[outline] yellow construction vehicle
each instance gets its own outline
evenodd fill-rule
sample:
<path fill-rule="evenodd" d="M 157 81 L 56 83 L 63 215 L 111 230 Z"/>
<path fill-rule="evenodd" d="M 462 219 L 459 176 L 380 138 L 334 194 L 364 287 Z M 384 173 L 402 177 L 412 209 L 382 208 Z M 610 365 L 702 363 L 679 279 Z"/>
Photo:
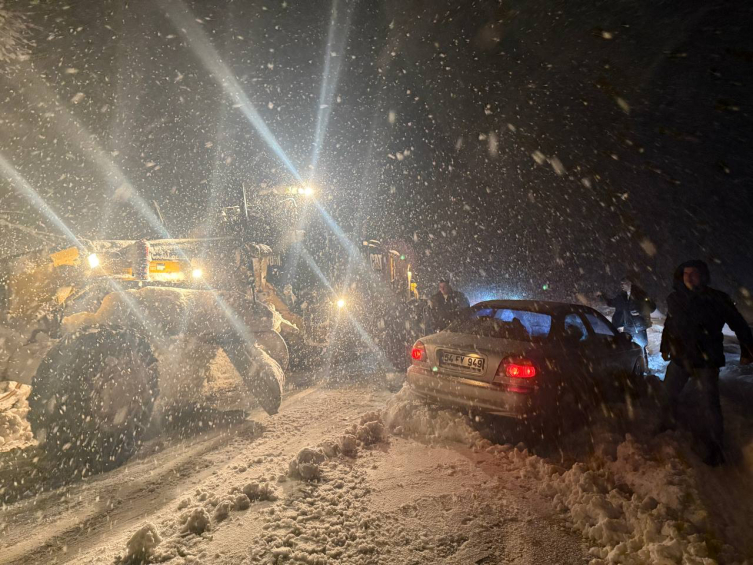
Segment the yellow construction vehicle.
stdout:
<path fill-rule="evenodd" d="M 179 403 L 190 397 L 190 391 L 201 391 L 208 365 L 223 357 L 224 367 L 236 373 L 249 396 L 254 397 L 268 413 L 274 414 L 279 407 L 288 357 L 287 347 L 279 332 L 284 320 L 275 308 L 258 299 L 255 291 L 266 288 L 265 273 L 274 254 L 268 246 L 249 242 L 240 237 L 221 237 L 188 240 L 82 241 L 60 249 L 46 249 L 5 260 L 0 267 L 3 337 L 1 346 L 7 353 L 0 364 L 0 380 L 31 384 L 29 419 L 36 439 L 43 444 L 46 453 L 67 465 L 96 472 L 117 466 L 133 454 L 141 442 L 156 401 Z"/>

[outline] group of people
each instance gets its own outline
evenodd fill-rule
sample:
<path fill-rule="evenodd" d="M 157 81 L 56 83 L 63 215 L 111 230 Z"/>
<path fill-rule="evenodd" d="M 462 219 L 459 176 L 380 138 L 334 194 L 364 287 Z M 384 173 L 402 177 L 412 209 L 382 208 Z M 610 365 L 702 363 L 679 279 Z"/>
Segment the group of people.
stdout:
<path fill-rule="evenodd" d="M 699 432 L 706 451 L 704 461 L 712 466 L 724 463 L 723 440 L 723 420 L 719 391 L 719 371 L 725 364 L 723 327 L 727 325 L 737 335 L 741 351 L 740 365 L 753 364 L 753 334 L 750 327 L 729 296 L 723 292 L 710 287 L 710 272 L 707 264 L 699 259 L 682 263 L 675 271 L 672 292 L 667 298 L 667 313 L 661 340 L 660 351 L 663 359 L 668 362 L 664 382 L 666 401 L 662 424 L 663 430 L 676 428 L 681 394 L 688 382 L 692 380 L 700 390 Z M 651 314 L 656 308 L 655 302 L 636 284 L 635 279 L 628 277 L 622 281 L 622 291 L 613 298 L 604 297 L 606 304 L 615 308 L 613 324 L 631 334 L 634 341 L 646 349 L 648 341 L 647 330 L 652 326 Z"/>
<path fill-rule="evenodd" d="M 706 450 L 704 461 L 710 465 L 718 465 L 724 462 L 723 441 L 723 418 L 720 401 L 719 386 L 720 369 L 725 365 L 723 328 L 726 324 L 737 336 L 741 350 L 740 365 L 753 364 L 753 331 L 727 294 L 710 286 L 710 272 L 707 264 L 698 259 L 682 263 L 675 271 L 672 291 L 667 298 L 666 318 L 661 340 L 660 351 L 664 360 L 669 362 L 664 381 L 666 403 L 663 410 L 662 430 L 674 429 L 677 424 L 681 393 L 691 379 L 701 391 L 699 421 L 700 439 Z M 652 327 L 651 315 L 656 309 L 656 303 L 638 283 L 635 277 L 629 276 L 622 280 L 620 293 L 612 297 L 600 295 L 607 305 L 614 308 L 613 325 L 632 335 L 633 340 L 642 347 L 648 369 L 648 329 Z M 439 282 L 439 291 L 428 300 L 436 331 L 446 328 L 469 303 L 464 294 L 453 289 L 445 279 Z"/>

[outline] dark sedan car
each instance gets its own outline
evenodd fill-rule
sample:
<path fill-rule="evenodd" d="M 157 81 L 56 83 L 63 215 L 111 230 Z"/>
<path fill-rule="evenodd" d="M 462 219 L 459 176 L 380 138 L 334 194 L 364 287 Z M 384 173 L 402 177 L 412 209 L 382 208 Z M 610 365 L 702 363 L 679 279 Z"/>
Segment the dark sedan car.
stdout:
<path fill-rule="evenodd" d="M 431 401 L 469 408 L 482 412 L 517 418 L 562 414 L 562 407 L 592 406 L 601 401 L 620 398 L 642 387 L 644 370 L 642 349 L 627 334 L 619 333 L 607 319 L 594 309 L 574 304 L 533 301 L 499 300 L 477 303 L 444 331 L 422 338 L 416 342 L 411 352 L 412 364 L 407 373 L 407 380 L 414 391 Z"/>

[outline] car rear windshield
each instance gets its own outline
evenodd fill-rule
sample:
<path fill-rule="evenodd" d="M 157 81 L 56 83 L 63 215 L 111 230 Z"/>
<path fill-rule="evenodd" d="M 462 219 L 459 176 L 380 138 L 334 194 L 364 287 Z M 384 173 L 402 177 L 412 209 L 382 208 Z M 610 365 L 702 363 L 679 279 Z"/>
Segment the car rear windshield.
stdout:
<path fill-rule="evenodd" d="M 537 341 L 547 338 L 551 330 L 552 320 L 550 314 L 507 308 L 495 308 L 484 307 L 468 310 L 466 316 L 450 325 L 447 329 L 448 331 L 488 337 L 521 341 Z"/>

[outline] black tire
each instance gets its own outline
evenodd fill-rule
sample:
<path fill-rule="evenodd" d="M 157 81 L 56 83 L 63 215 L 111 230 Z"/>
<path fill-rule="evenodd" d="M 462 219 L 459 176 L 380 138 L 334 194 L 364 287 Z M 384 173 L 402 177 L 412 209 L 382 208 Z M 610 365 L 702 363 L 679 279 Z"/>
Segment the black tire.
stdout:
<path fill-rule="evenodd" d="M 158 374 L 157 361 L 147 340 L 135 330 L 103 326 L 93 326 L 66 336 L 51 349 L 41 363 L 32 382 L 29 418 L 32 430 L 48 455 L 56 460 L 61 468 L 89 474 L 101 472 L 120 466 L 130 458 L 140 445 L 143 434 L 150 420 L 154 402 L 158 394 Z"/>

